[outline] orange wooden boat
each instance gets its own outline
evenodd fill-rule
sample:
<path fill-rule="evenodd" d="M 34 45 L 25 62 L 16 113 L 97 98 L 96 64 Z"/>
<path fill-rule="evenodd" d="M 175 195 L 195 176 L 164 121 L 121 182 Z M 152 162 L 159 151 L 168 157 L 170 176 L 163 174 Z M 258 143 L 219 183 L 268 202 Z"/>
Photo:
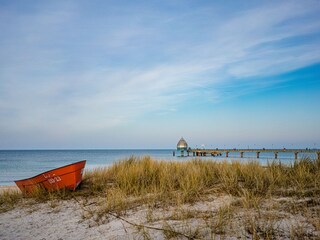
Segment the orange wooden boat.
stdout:
<path fill-rule="evenodd" d="M 50 191 L 61 189 L 66 189 L 75 190 L 82 180 L 82 176 L 85 166 L 86 160 L 78 162 L 48 171 L 27 179 L 19 180 L 15 181 L 16 185 L 20 188 L 21 192 L 30 193 L 35 189 L 41 187 L 46 189 Z"/>

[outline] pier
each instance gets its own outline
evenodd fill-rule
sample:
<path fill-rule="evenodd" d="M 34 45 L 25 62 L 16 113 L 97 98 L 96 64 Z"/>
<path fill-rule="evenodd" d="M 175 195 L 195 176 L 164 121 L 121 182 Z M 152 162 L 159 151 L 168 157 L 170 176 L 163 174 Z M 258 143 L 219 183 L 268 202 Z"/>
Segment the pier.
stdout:
<path fill-rule="evenodd" d="M 221 149 L 217 148 L 213 149 L 202 149 L 196 148 L 194 149 L 188 146 L 187 142 L 186 142 L 182 136 L 177 145 L 177 153 L 181 152 L 180 153 L 180 157 L 184 157 L 186 152 L 187 156 L 193 155 L 191 156 L 195 157 L 203 157 L 210 156 L 214 157 L 223 155 L 227 158 L 229 157 L 229 153 L 239 153 L 240 158 L 243 158 L 245 153 L 252 152 L 256 153 L 256 158 L 259 159 L 261 153 L 273 153 L 274 155 L 274 159 L 278 159 L 278 154 L 281 153 L 290 153 L 294 154 L 294 159 L 298 159 L 298 155 L 304 153 L 313 154 L 317 155 L 317 157 L 320 161 L 320 149 L 313 148 L 297 149 L 289 149 L 285 148 L 279 149 L 268 149 L 264 148 L 260 149 L 250 149 L 248 146 L 248 149 L 235 149 L 237 148 L 229 149 Z M 177 156 L 174 150 L 173 152 L 173 156 Z"/>
<path fill-rule="evenodd" d="M 287 152 L 294 154 L 294 158 L 298 160 L 298 155 L 302 153 L 312 153 L 317 154 L 318 159 L 320 160 L 320 149 L 285 149 L 287 148 L 279 149 L 264 149 L 266 148 L 260 149 L 217 149 L 219 148 L 213 149 L 194 149 L 190 148 L 186 151 L 189 157 L 191 155 L 195 157 L 198 156 L 206 157 L 204 156 L 214 156 L 212 157 L 225 155 L 226 159 L 227 158 L 229 157 L 229 153 L 239 153 L 240 158 L 244 158 L 244 153 L 249 152 L 255 152 L 256 154 L 256 158 L 260 158 L 260 153 L 264 153 L 266 152 L 271 153 L 269 152 L 274 153 L 274 158 L 277 159 L 279 153 L 285 153 L 283 152 L 289 153 Z"/>

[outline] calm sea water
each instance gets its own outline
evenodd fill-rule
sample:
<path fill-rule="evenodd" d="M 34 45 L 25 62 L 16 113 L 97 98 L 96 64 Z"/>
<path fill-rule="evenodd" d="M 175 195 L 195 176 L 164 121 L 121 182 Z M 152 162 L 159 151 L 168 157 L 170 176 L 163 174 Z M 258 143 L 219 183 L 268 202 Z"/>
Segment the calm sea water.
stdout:
<path fill-rule="evenodd" d="M 109 165 L 119 160 L 133 156 L 139 157 L 146 156 L 150 156 L 155 159 L 173 161 L 183 161 L 193 158 L 191 157 L 187 158 L 175 157 L 172 156 L 173 149 L 166 149 L 162 150 L 0 150 L 0 185 L 14 185 L 14 180 L 17 180 L 31 177 L 45 171 L 78 161 L 87 160 L 86 169 L 91 169 L 96 167 Z M 245 153 L 244 158 L 240 158 L 239 153 L 229 153 L 228 161 L 236 160 L 245 161 L 255 159 L 255 153 Z M 284 163 L 291 163 L 294 161 L 294 157 L 292 153 L 279 153 L 279 159 Z M 259 161 L 263 164 L 265 164 L 273 159 L 274 155 L 271 153 L 261 153 Z M 211 159 L 214 161 L 220 161 L 226 159 L 224 155 L 223 157 L 204 157 L 204 159 Z M 311 157 L 315 157 L 312 154 Z"/>

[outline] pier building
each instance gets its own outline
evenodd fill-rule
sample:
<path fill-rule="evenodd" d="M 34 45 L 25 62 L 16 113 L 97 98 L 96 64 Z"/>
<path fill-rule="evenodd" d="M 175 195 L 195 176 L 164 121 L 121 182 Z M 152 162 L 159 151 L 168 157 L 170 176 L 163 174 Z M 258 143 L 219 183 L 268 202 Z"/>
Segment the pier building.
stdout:
<path fill-rule="evenodd" d="M 177 144 L 177 152 L 180 152 L 180 156 L 182 156 L 183 158 L 185 152 L 186 153 L 187 153 L 189 157 L 188 146 L 187 142 L 184 139 L 182 136 L 181 138 Z"/>

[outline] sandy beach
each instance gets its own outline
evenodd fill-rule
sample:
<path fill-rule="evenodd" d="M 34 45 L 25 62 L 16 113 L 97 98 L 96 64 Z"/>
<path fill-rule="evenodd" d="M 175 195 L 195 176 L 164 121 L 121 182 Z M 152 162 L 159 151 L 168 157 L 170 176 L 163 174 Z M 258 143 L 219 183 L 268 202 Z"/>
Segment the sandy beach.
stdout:
<path fill-rule="evenodd" d="M 99 207 L 97 203 L 98 199 L 92 199 L 87 202 L 79 199 L 64 201 L 54 201 L 46 203 L 36 204 L 26 203 L 25 207 L 18 207 L 13 210 L 0 214 L 0 239 L 4 240 L 19 239 L 87 239 L 143 239 L 144 234 L 148 234 L 153 239 L 166 239 L 163 231 L 151 228 L 163 228 L 164 222 L 173 223 L 178 229 L 183 230 L 186 226 L 190 224 L 191 229 L 198 224 L 204 224 L 195 219 L 191 219 L 188 221 L 169 220 L 171 215 L 178 210 L 173 208 L 161 209 L 156 208 L 152 210 L 152 218 L 149 207 L 143 206 L 139 207 L 134 210 L 130 210 L 119 218 L 108 214 L 102 219 L 97 220 L 97 216 L 90 216 L 90 210 Z M 192 206 L 183 206 L 181 210 L 191 209 L 195 211 L 217 211 L 223 205 L 230 203 L 232 198 L 228 196 L 215 198 L 210 201 L 195 204 Z M 186 239 L 182 235 L 177 237 L 182 239 Z M 147 227 L 142 231 L 142 225 Z M 149 218 L 154 219 L 151 222 Z M 132 224 L 139 224 L 140 226 Z"/>
<path fill-rule="evenodd" d="M 20 208 L 1 214 L 0 223 L 0 239 L 6 240 L 17 239 L 76 239 L 125 239 L 126 233 L 124 226 L 125 226 L 128 232 L 129 226 L 123 225 L 120 221 L 114 220 L 107 224 L 98 226 L 89 220 L 83 220 L 82 216 L 84 213 L 78 203 L 71 201 L 67 202 L 59 202 L 57 206 L 54 207 L 49 204 L 39 204 L 26 208 Z M 132 235 L 133 231 L 129 231 L 130 235 Z"/>
<path fill-rule="evenodd" d="M 250 224 L 256 224 L 261 238 L 266 239 L 271 224 L 275 229 L 268 234 L 275 234 L 282 239 L 319 239 L 320 233 L 313 224 L 319 224 L 319 216 L 304 216 L 299 213 L 295 214 L 287 209 L 293 200 L 288 198 L 274 199 L 262 202 L 259 211 L 245 209 L 237 207 L 237 203 L 240 199 L 227 195 L 211 195 L 204 200 L 191 204 L 182 205 L 178 207 L 172 207 L 160 208 L 143 205 L 127 211 L 120 215 L 112 212 L 106 213 L 102 216 L 98 216 L 95 212 L 101 205 L 103 200 L 98 198 L 75 198 L 71 200 L 54 200 L 43 203 L 35 203 L 24 201 L 23 205 L 9 211 L 0 214 L 0 240 L 37 239 L 41 240 L 50 239 L 176 239 L 252 239 L 253 235 L 249 231 Z M 309 212 L 319 213 L 319 207 Z M 293 233 L 296 229 L 300 233 Z M 296 234 L 301 234 L 301 238 Z"/>
<path fill-rule="evenodd" d="M 0 240 L 36 239 L 40 240 L 97 239 L 316 239 L 320 239 L 320 217 L 319 178 L 320 160 L 305 159 L 293 166 L 284 166 L 280 164 L 274 164 L 266 168 L 254 162 L 246 164 L 197 160 L 182 162 L 157 161 L 147 157 L 141 159 L 132 158 L 105 168 L 99 168 L 85 173 L 82 183 L 75 191 L 62 190 L 56 191 L 48 191 L 44 189 L 38 189 L 23 196 L 16 187 L 0 187 Z"/>

